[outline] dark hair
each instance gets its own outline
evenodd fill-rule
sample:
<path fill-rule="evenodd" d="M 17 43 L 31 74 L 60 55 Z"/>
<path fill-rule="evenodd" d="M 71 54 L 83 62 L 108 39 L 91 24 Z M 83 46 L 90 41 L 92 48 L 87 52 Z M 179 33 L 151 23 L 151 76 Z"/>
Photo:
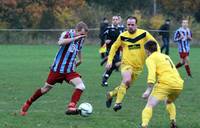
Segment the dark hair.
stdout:
<path fill-rule="evenodd" d="M 152 53 L 156 51 L 157 51 L 157 43 L 155 41 L 149 40 L 149 42 L 148 40 L 144 46 L 145 49 Z"/>
<path fill-rule="evenodd" d="M 126 20 L 131 19 L 135 19 L 135 20 L 137 24 L 137 18 L 134 16 L 128 16 Z"/>
<path fill-rule="evenodd" d="M 164 21 L 169 22 L 170 22 L 170 19 L 167 19 Z"/>
<path fill-rule="evenodd" d="M 104 16 L 103 21 L 107 20 L 106 16 L 105 18 Z"/>
<path fill-rule="evenodd" d="M 87 24 L 82 21 L 80 22 L 76 25 L 76 27 L 77 31 L 81 31 L 83 29 L 87 32 L 88 31 L 88 27 Z"/>

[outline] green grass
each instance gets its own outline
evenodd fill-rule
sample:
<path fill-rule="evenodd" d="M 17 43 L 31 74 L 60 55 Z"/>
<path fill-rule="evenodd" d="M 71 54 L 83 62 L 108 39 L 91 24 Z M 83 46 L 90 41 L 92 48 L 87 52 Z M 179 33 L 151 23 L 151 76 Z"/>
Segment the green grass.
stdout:
<path fill-rule="evenodd" d="M 54 89 L 42 97 L 32 105 L 27 116 L 22 117 L 18 114 L 21 106 L 25 101 L 35 90 L 43 85 L 47 77 L 49 70 L 49 68 L 57 51 L 58 47 L 54 45 L 0 45 L 0 122 L 0 128 L 136 128 L 141 121 L 141 113 L 145 105 L 146 101 L 140 98 L 146 87 L 146 70 L 144 70 L 142 74 L 130 89 L 127 94 L 123 103 L 123 108 L 120 112 L 115 112 L 111 109 L 107 109 L 105 106 L 105 95 L 106 91 L 110 90 L 119 84 L 121 80 L 120 73 L 115 71 L 109 81 L 110 86 L 106 88 L 100 87 L 101 76 L 103 72 L 104 68 L 99 66 L 100 60 L 98 54 L 98 46 L 94 45 L 86 45 L 83 49 L 83 64 L 78 68 L 78 72 L 80 72 L 86 86 L 86 90 L 79 103 L 84 102 L 90 102 L 94 108 L 94 112 L 91 116 L 86 118 L 78 116 L 66 116 L 64 113 L 66 106 L 72 93 L 73 87 L 65 83 L 61 85 L 57 84 Z M 177 111 L 177 121 L 180 128 L 199 128 L 200 126 L 199 120 L 200 114 L 199 115 L 200 99 L 199 95 L 200 87 L 199 83 L 200 61 L 199 52 L 200 48 L 192 48 L 190 56 L 191 63 L 191 67 L 194 78 L 186 81 L 183 93 L 181 95 L 176 101 Z M 149 128 L 169 128 L 169 120 L 163 103 L 161 103 L 155 108 Z M 171 57 L 174 62 L 177 62 L 179 58 L 176 47 L 171 49 Z M 181 76 L 184 78 L 186 75 L 185 68 L 180 69 Z"/>

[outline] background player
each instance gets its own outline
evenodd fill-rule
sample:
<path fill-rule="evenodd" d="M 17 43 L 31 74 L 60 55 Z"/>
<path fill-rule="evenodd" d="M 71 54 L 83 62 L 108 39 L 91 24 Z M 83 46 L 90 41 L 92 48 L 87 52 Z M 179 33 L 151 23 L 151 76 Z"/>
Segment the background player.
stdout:
<path fill-rule="evenodd" d="M 171 60 L 168 56 L 159 52 L 157 52 L 157 46 L 156 42 L 152 41 L 149 41 L 144 45 L 146 53 L 148 57 L 146 60 L 146 63 L 148 71 L 147 86 L 148 86 L 142 97 L 146 99 L 148 98 L 147 104 L 142 113 L 142 128 L 147 128 L 149 122 L 152 116 L 152 112 L 154 107 L 159 103 L 159 101 L 167 99 L 166 100 L 166 109 L 168 112 L 170 117 L 171 123 L 171 128 L 177 128 L 175 121 L 176 121 L 176 110 L 174 102 L 177 97 L 178 97 L 180 93 L 183 88 L 183 81 L 179 75 L 178 71 L 177 70 Z"/>
<path fill-rule="evenodd" d="M 109 22 L 107 18 L 105 17 L 104 17 L 102 22 L 100 24 L 100 30 L 99 28 L 100 32 L 99 30 L 100 45 L 100 51 L 101 58 L 102 60 L 105 56 L 106 58 L 106 53 L 103 52 L 105 51 L 101 51 L 101 48 L 102 50 L 105 43 L 105 34 L 104 34 L 109 24 Z"/>
<path fill-rule="evenodd" d="M 122 47 L 122 51 L 121 70 L 122 80 L 120 85 L 114 89 L 114 90 L 107 93 L 107 98 L 106 105 L 108 108 L 111 107 L 112 100 L 116 95 L 116 101 L 114 107 L 113 106 L 114 111 L 119 111 L 122 107 L 122 100 L 123 100 L 127 90 L 130 86 L 133 81 L 137 79 L 138 76 L 142 71 L 145 60 L 145 56 L 144 45 L 148 40 L 152 40 L 156 41 L 150 33 L 142 29 L 138 29 L 137 26 L 137 18 L 132 16 L 131 16 L 127 18 L 127 31 L 124 32 L 120 34 L 114 44 L 113 44 L 108 57 L 108 61 L 106 67 L 107 71 L 108 70 L 112 67 L 113 63 L 113 59 L 119 47 Z"/>
<path fill-rule="evenodd" d="M 191 77 L 192 77 L 191 71 L 189 65 L 189 58 L 190 46 L 190 42 L 192 39 L 192 33 L 190 29 L 188 27 L 188 20 L 184 20 L 186 19 L 182 20 L 182 27 L 181 27 L 178 29 L 176 31 L 174 35 L 174 41 L 177 42 L 178 46 L 178 49 L 180 57 L 180 61 L 176 66 L 176 68 L 178 68 L 184 65 L 185 65 L 185 68 L 188 76 Z"/>
<path fill-rule="evenodd" d="M 58 43 L 60 46 L 60 48 L 56 56 L 52 65 L 47 79 L 44 86 L 43 87 L 36 90 L 33 94 L 24 104 L 21 109 L 20 115 L 26 115 L 29 108 L 33 102 L 46 93 L 51 90 L 56 83 L 62 83 L 63 81 L 64 80 L 70 84 L 74 85 L 75 89 L 72 95 L 70 103 L 68 105 L 67 109 L 66 114 L 79 114 L 79 112 L 76 107 L 77 102 L 78 102 L 85 87 L 82 80 L 79 75 L 75 70 L 76 66 L 77 66 L 82 63 L 81 49 L 85 38 L 87 34 L 88 29 L 87 25 L 83 22 L 79 22 L 76 26 L 76 27 L 75 31 L 66 31 L 62 33 Z M 78 58 L 77 62 L 76 59 L 76 55 Z"/>
<path fill-rule="evenodd" d="M 113 16 L 112 19 L 112 25 L 107 28 L 105 32 L 105 40 L 106 46 L 107 52 L 106 50 L 107 55 L 107 57 L 110 51 L 111 47 L 116 40 L 119 35 L 124 31 L 124 27 L 122 26 L 120 26 L 121 20 L 120 22 L 119 16 Z M 102 86 L 108 86 L 107 80 L 108 80 L 113 71 L 113 70 L 117 69 L 117 71 L 120 64 L 121 59 L 120 56 L 120 49 L 118 49 L 115 56 L 113 60 L 113 64 L 111 68 L 105 71 L 102 78 Z M 107 59 L 106 57 L 105 59 Z"/>
<path fill-rule="evenodd" d="M 162 37 L 163 44 L 161 48 L 161 51 L 162 53 L 165 48 L 165 54 L 168 55 L 169 55 L 169 45 L 170 31 L 169 33 L 170 27 L 170 20 L 168 19 L 166 19 L 164 24 L 161 26 L 159 30 L 160 30 L 159 35 L 163 36 Z"/>

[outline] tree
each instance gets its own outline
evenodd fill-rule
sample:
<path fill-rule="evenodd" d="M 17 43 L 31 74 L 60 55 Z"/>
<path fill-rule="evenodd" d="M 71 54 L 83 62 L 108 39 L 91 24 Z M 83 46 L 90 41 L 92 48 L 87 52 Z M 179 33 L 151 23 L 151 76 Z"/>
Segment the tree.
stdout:
<path fill-rule="evenodd" d="M 197 22 L 200 22 L 200 8 L 199 10 L 195 12 L 194 16 Z"/>
<path fill-rule="evenodd" d="M 140 0 L 142 1 L 134 0 L 125 0 L 127 1 L 121 0 L 114 1 L 112 0 L 86 0 L 87 3 L 91 6 L 92 4 L 96 4 L 102 6 L 103 6 L 107 9 L 110 9 L 113 13 L 120 14 L 124 14 L 125 12 L 129 12 L 129 13 L 134 11 L 135 10 L 143 10 L 145 14 L 146 13 L 148 14 L 152 12 L 152 8 L 153 4 L 152 0 Z"/>
<path fill-rule="evenodd" d="M 161 8 L 162 13 L 166 13 L 166 14 L 176 18 L 176 20 L 181 20 L 181 19 L 186 17 L 191 16 L 195 13 L 194 12 L 200 8 L 200 1 L 198 0 L 164 0 L 166 1 L 162 0 L 160 0 L 158 1 L 161 7 L 160 10 Z"/>

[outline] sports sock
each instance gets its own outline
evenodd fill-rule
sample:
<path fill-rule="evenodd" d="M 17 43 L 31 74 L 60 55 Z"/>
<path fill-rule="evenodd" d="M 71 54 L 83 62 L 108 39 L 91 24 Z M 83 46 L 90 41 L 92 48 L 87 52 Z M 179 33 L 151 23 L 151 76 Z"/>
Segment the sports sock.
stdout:
<path fill-rule="evenodd" d="M 180 63 L 176 64 L 176 68 L 178 68 L 182 66 L 183 66 L 183 64 L 179 62 Z"/>
<path fill-rule="evenodd" d="M 117 86 L 114 90 L 109 92 L 111 97 L 112 97 L 116 96 L 120 86 Z"/>
<path fill-rule="evenodd" d="M 185 65 L 186 73 L 187 71 L 188 76 L 191 76 L 191 73 L 189 65 Z"/>
<path fill-rule="evenodd" d="M 79 89 L 75 89 L 72 95 L 70 103 L 71 102 L 77 104 L 77 103 L 79 100 L 83 91 Z"/>
<path fill-rule="evenodd" d="M 103 75 L 102 83 L 103 82 L 107 82 L 108 79 L 110 75 L 106 73 Z"/>
<path fill-rule="evenodd" d="M 120 85 L 117 92 L 116 103 L 121 103 L 126 93 L 127 87 L 124 83 L 120 83 L 122 84 Z"/>
<path fill-rule="evenodd" d="M 146 107 L 143 109 L 142 116 L 142 126 L 144 127 L 148 126 L 148 124 L 152 116 L 152 111 L 154 110 L 150 107 Z"/>
<path fill-rule="evenodd" d="M 39 97 L 43 95 L 42 91 L 41 93 L 41 88 L 40 88 L 38 89 L 34 92 L 34 93 L 27 101 L 28 104 L 32 104 L 32 102 L 36 101 Z"/>
<path fill-rule="evenodd" d="M 166 109 L 169 114 L 170 118 L 170 120 L 174 120 L 175 122 L 176 116 L 176 108 L 174 103 L 171 103 L 166 105 Z"/>
<path fill-rule="evenodd" d="M 113 70 L 111 69 L 109 70 L 108 70 L 104 73 L 103 77 L 103 81 L 107 81 L 112 73 Z"/>
<path fill-rule="evenodd" d="M 101 53 L 101 58 L 102 60 L 105 56 L 105 54 L 103 53 Z"/>

